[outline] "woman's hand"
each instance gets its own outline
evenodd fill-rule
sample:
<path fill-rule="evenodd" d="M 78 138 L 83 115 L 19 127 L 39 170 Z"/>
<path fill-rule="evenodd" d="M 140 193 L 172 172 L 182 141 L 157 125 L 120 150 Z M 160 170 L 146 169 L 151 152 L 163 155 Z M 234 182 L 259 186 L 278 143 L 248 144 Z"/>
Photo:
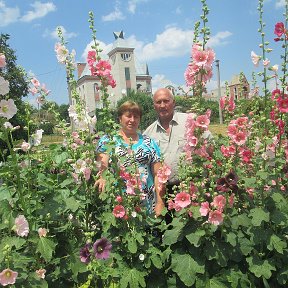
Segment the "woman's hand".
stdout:
<path fill-rule="evenodd" d="M 98 189 L 99 193 L 100 193 L 104 192 L 105 188 L 106 180 L 104 180 L 101 176 L 99 179 L 95 181 L 94 187 L 98 187 Z"/>

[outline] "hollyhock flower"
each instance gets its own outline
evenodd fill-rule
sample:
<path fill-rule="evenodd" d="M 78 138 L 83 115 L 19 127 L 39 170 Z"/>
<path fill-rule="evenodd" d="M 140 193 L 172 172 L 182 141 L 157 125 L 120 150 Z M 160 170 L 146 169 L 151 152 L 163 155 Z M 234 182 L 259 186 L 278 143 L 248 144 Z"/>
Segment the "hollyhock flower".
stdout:
<path fill-rule="evenodd" d="M 282 33 L 285 33 L 285 27 L 283 22 L 279 22 L 275 24 L 274 34 L 278 36 L 279 37 L 280 37 L 284 34 Z"/>
<path fill-rule="evenodd" d="M 35 272 L 40 279 L 45 279 L 45 276 L 46 270 L 41 268 L 41 269 L 35 271 Z"/>
<path fill-rule="evenodd" d="M 0 95 L 7 95 L 5 94 L 9 93 L 10 89 L 9 88 L 9 81 L 4 79 L 1 75 L 0 77 Z"/>
<path fill-rule="evenodd" d="M 88 181 L 90 179 L 91 175 L 91 169 L 88 167 L 87 166 L 84 170 L 84 172 L 83 172 L 85 180 Z"/>
<path fill-rule="evenodd" d="M 38 232 L 39 237 L 46 237 L 46 236 L 48 232 L 46 228 L 40 228 L 39 227 Z"/>
<path fill-rule="evenodd" d="M 242 162 L 249 163 L 251 162 L 252 155 L 253 157 L 253 153 L 252 151 L 248 149 L 245 149 L 241 151 L 240 156 L 241 154 L 241 159 L 244 161 Z"/>
<path fill-rule="evenodd" d="M 279 66 L 280 65 L 276 64 L 272 66 L 271 65 L 271 70 L 276 73 L 278 71 L 279 67 Z"/>
<path fill-rule="evenodd" d="M 208 222 L 212 224 L 217 226 L 221 224 L 223 221 L 223 215 L 221 211 L 216 210 L 214 211 L 210 211 L 209 213 Z"/>
<path fill-rule="evenodd" d="M 39 146 L 41 143 L 42 138 L 44 130 L 43 129 L 39 129 L 31 136 L 33 136 L 34 146 Z"/>
<path fill-rule="evenodd" d="M 237 175 L 234 171 L 230 171 L 225 177 L 225 179 L 226 183 L 230 186 L 237 185 L 238 179 L 239 179 Z"/>
<path fill-rule="evenodd" d="M 285 98 L 283 97 L 278 97 L 277 102 L 277 106 L 280 112 L 284 113 L 288 113 L 288 98 L 285 93 L 286 98 L 285 96 Z"/>
<path fill-rule="evenodd" d="M 139 259 L 140 261 L 144 261 L 145 257 L 144 254 L 139 254 Z"/>
<path fill-rule="evenodd" d="M 223 144 L 220 149 L 224 157 L 229 157 L 233 155 L 235 155 L 236 151 L 236 147 L 233 145 L 229 145 L 231 146 L 225 147 Z"/>
<path fill-rule="evenodd" d="M 82 172 L 83 174 L 86 168 L 86 163 L 83 159 L 79 159 L 75 162 L 77 163 L 72 164 L 72 166 L 77 174 L 81 173 Z"/>
<path fill-rule="evenodd" d="M 233 193 L 229 196 L 228 203 L 229 201 L 229 205 L 232 209 L 235 199 L 235 194 Z"/>
<path fill-rule="evenodd" d="M 191 204 L 191 199 L 190 194 L 189 194 L 185 192 L 181 192 L 177 194 L 174 199 L 175 205 L 180 207 L 183 208 L 184 208 Z"/>
<path fill-rule="evenodd" d="M 80 261 L 86 264 L 90 262 L 91 253 L 90 252 L 91 247 L 91 243 L 86 243 L 88 244 L 84 244 L 86 245 L 80 249 Z"/>
<path fill-rule="evenodd" d="M 209 123 L 210 125 L 210 120 L 207 116 L 206 114 L 202 115 L 201 115 L 197 117 L 195 121 L 196 121 L 195 123 L 197 127 L 201 127 L 205 129 L 208 129 Z"/>
<path fill-rule="evenodd" d="M 262 57 L 258 55 L 253 51 L 251 51 L 251 55 L 252 63 L 257 67 L 261 58 Z"/>
<path fill-rule="evenodd" d="M 126 183 L 126 193 L 129 195 L 136 195 L 135 192 L 134 186 L 132 182 L 128 180 Z"/>
<path fill-rule="evenodd" d="M 121 205 L 116 205 L 113 210 L 113 215 L 117 218 L 123 218 L 126 212 L 124 207 Z"/>
<path fill-rule="evenodd" d="M 221 97 L 219 101 L 220 101 L 220 109 L 223 110 L 224 110 L 226 101 L 226 98 L 228 97 L 224 96 L 222 97 Z"/>
<path fill-rule="evenodd" d="M 96 258 L 99 259 L 104 259 L 104 260 L 109 258 L 112 247 L 112 244 L 105 238 L 100 238 L 102 239 L 98 239 L 93 245 L 93 248 L 95 255 Z"/>
<path fill-rule="evenodd" d="M 8 269 L 4 269 L 0 274 L 0 284 L 3 286 L 11 285 L 15 284 L 17 276 L 18 276 L 18 272 L 12 271 L 11 269 L 7 268 Z"/>
<path fill-rule="evenodd" d="M 281 94 L 281 93 L 280 89 L 275 89 L 272 91 L 271 98 L 272 100 L 277 99 L 278 99 L 278 98 Z"/>
<path fill-rule="evenodd" d="M 15 104 L 13 99 L 9 99 L 7 100 L 1 100 L 0 103 L 0 116 L 4 117 L 8 119 L 11 119 L 17 112 L 17 108 Z"/>
<path fill-rule="evenodd" d="M 4 122 L 3 126 L 4 126 L 5 129 L 13 129 L 13 125 L 9 122 Z"/>
<path fill-rule="evenodd" d="M 210 210 L 209 202 L 205 201 L 207 202 L 202 202 L 201 205 L 200 209 L 199 209 L 201 216 L 207 216 Z"/>
<path fill-rule="evenodd" d="M 237 117 L 235 124 L 239 126 L 237 127 L 245 127 L 247 125 L 248 121 L 248 117 L 239 117 L 238 119 Z"/>
<path fill-rule="evenodd" d="M 204 50 L 194 50 L 193 59 L 194 60 L 196 65 L 200 67 L 204 65 L 206 65 L 208 57 L 208 53 Z"/>
<path fill-rule="evenodd" d="M 6 66 L 6 58 L 4 54 L 2 53 L 0 53 L 0 68 L 2 68 Z"/>
<path fill-rule="evenodd" d="M 216 189 L 221 192 L 228 192 L 230 189 L 228 184 L 225 178 L 223 177 L 218 179 L 217 178 L 216 185 Z"/>
<path fill-rule="evenodd" d="M 240 146 L 245 144 L 247 139 L 247 133 L 245 133 L 241 131 L 237 133 L 236 133 L 232 139 L 234 142 L 236 144 Z"/>
<path fill-rule="evenodd" d="M 166 208 L 169 210 L 171 210 L 175 208 L 175 205 L 172 199 L 169 199 L 167 202 L 168 207 Z"/>
<path fill-rule="evenodd" d="M 59 43 L 57 43 L 56 42 L 54 51 L 56 52 L 56 56 L 59 63 L 64 64 L 65 64 L 66 60 L 69 55 L 69 52 L 67 48 L 63 45 Z"/>
<path fill-rule="evenodd" d="M 110 63 L 106 60 L 101 60 L 96 64 L 95 69 L 96 67 L 96 75 L 99 76 L 105 77 L 106 76 L 110 75 L 111 67 Z"/>
<path fill-rule="evenodd" d="M 212 203 L 210 204 L 220 211 L 223 211 L 224 208 L 226 203 L 226 198 L 222 195 L 219 195 L 215 196 Z"/>
<path fill-rule="evenodd" d="M 38 79 L 34 77 L 34 78 L 31 79 L 31 83 L 33 84 L 35 88 L 40 87 L 40 83 Z"/>
<path fill-rule="evenodd" d="M 15 222 L 15 230 L 18 236 L 25 237 L 23 236 L 28 236 L 29 232 L 29 226 L 28 222 L 25 217 L 24 215 L 20 215 L 16 217 Z"/>
<path fill-rule="evenodd" d="M 117 195 L 116 198 L 116 200 L 118 203 L 122 203 L 123 200 L 121 196 L 119 195 Z"/>
<path fill-rule="evenodd" d="M 97 60 L 97 52 L 94 50 L 90 50 L 89 52 L 88 50 L 87 58 L 87 62 L 89 66 L 93 66 L 94 64 Z"/>
<path fill-rule="evenodd" d="M 159 183 L 163 184 L 167 182 L 171 173 L 171 169 L 165 162 L 159 169 L 157 173 L 157 175 Z"/>
<path fill-rule="evenodd" d="M 29 151 L 29 150 L 31 147 L 30 143 L 28 143 L 25 141 L 23 141 L 21 145 L 21 149 L 25 152 Z"/>
<path fill-rule="evenodd" d="M 263 66 L 266 67 L 270 64 L 270 60 L 266 59 L 264 60 L 263 61 Z"/>

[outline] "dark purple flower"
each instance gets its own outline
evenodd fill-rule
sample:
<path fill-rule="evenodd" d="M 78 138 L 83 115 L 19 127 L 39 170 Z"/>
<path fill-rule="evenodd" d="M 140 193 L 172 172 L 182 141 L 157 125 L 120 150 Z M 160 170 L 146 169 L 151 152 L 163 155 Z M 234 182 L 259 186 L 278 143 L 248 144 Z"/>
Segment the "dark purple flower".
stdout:
<path fill-rule="evenodd" d="M 238 180 L 238 177 L 234 171 L 232 171 L 228 173 L 225 177 L 225 179 L 227 183 L 229 186 L 233 186 L 237 184 Z"/>
<path fill-rule="evenodd" d="M 230 190 L 227 182 L 225 178 L 221 177 L 223 178 L 219 178 L 216 182 L 216 189 L 219 191 L 224 192 L 228 192 Z"/>
<path fill-rule="evenodd" d="M 84 247 L 83 246 L 80 250 L 80 261 L 86 264 L 90 262 L 91 253 L 90 252 L 91 247 L 91 243 L 86 244 Z"/>
<path fill-rule="evenodd" d="M 96 258 L 99 259 L 107 259 L 109 258 L 112 247 L 112 245 L 106 238 L 102 238 L 97 240 L 96 241 L 93 246 L 94 253 Z"/>

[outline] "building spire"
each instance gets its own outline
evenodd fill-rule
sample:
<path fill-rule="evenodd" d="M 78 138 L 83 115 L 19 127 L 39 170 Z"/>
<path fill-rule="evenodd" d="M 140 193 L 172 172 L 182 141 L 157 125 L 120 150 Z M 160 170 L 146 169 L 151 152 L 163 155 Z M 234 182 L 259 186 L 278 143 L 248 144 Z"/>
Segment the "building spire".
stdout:
<path fill-rule="evenodd" d="M 115 39 L 116 40 L 119 38 L 124 39 L 124 37 L 123 30 L 119 31 L 121 32 L 113 32 Z"/>

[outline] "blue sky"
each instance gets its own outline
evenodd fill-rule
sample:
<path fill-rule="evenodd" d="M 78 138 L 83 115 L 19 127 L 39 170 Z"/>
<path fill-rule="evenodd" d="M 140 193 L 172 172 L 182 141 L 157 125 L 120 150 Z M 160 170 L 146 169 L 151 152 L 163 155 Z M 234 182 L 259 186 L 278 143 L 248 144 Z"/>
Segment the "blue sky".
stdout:
<path fill-rule="evenodd" d="M 148 64 L 150 74 L 153 78 L 152 83 L 153 89 L 171 84 L 177 86 L 184 85 L 184 78 L 183 74 L 189 62 L 191 46 L 193 38 L 194 23 L 199 20 L 202 13 L 200 0 L 80 0 L 41 0 L 37 1 L 29 0 L 0 0 L 0 32 L 10 34 L 9 46 L 16 51 L 17 64 L 21 65 L 26 71 L 34 74 L 51 92 L 49 99 L 60 104 L 69 102 L 64 67 L 57 62 L 54 50 L 55 43 L 59 41 L 56 31 L 57 26 L 62 26 L 69 50 L 76 49 L 76 62 L 85 62 L 85 56 L 92 38 L 88 20 L 88 11 L 93 11 L 95 19 L 95 27 L 97 31 L 97 38 L 101 43 L 104 50 L 109 49 L 114 40 L 113 32 L 123 30 L 124 36 L 135 48 L 135 52 L 139 60 Z M 208 17 L 208 25 L 211 31 L 211 38 L 208 46 L 214 49 L 216 56 L 220 61 L 220 74 L 221 82 L 230 81 L 233 75 L 243 72 L 250 81 L 253 71 L 258 72 L 262 70 L 253 66 L 250 56 L 251 50 L 260 55 L 259 45 L 261 41 L 260 35 L 257 31 L 259 26 L 258 0 L 207 0 L 207 4 L 210 10 Z M 274 43 L 274 24 L 284 21 L 285 0 L 265 0 L 263 20 L 266 24 L 265 31 L 265 39 L 270 42 L 269 47 L 274 51 L 267 55 L 272 65 L 280 63 L 280 43 Z M 215 66 L 213 70 L 214 76 L 208 85 L 208 90 L 217 87 L 217 75 Z"/>

